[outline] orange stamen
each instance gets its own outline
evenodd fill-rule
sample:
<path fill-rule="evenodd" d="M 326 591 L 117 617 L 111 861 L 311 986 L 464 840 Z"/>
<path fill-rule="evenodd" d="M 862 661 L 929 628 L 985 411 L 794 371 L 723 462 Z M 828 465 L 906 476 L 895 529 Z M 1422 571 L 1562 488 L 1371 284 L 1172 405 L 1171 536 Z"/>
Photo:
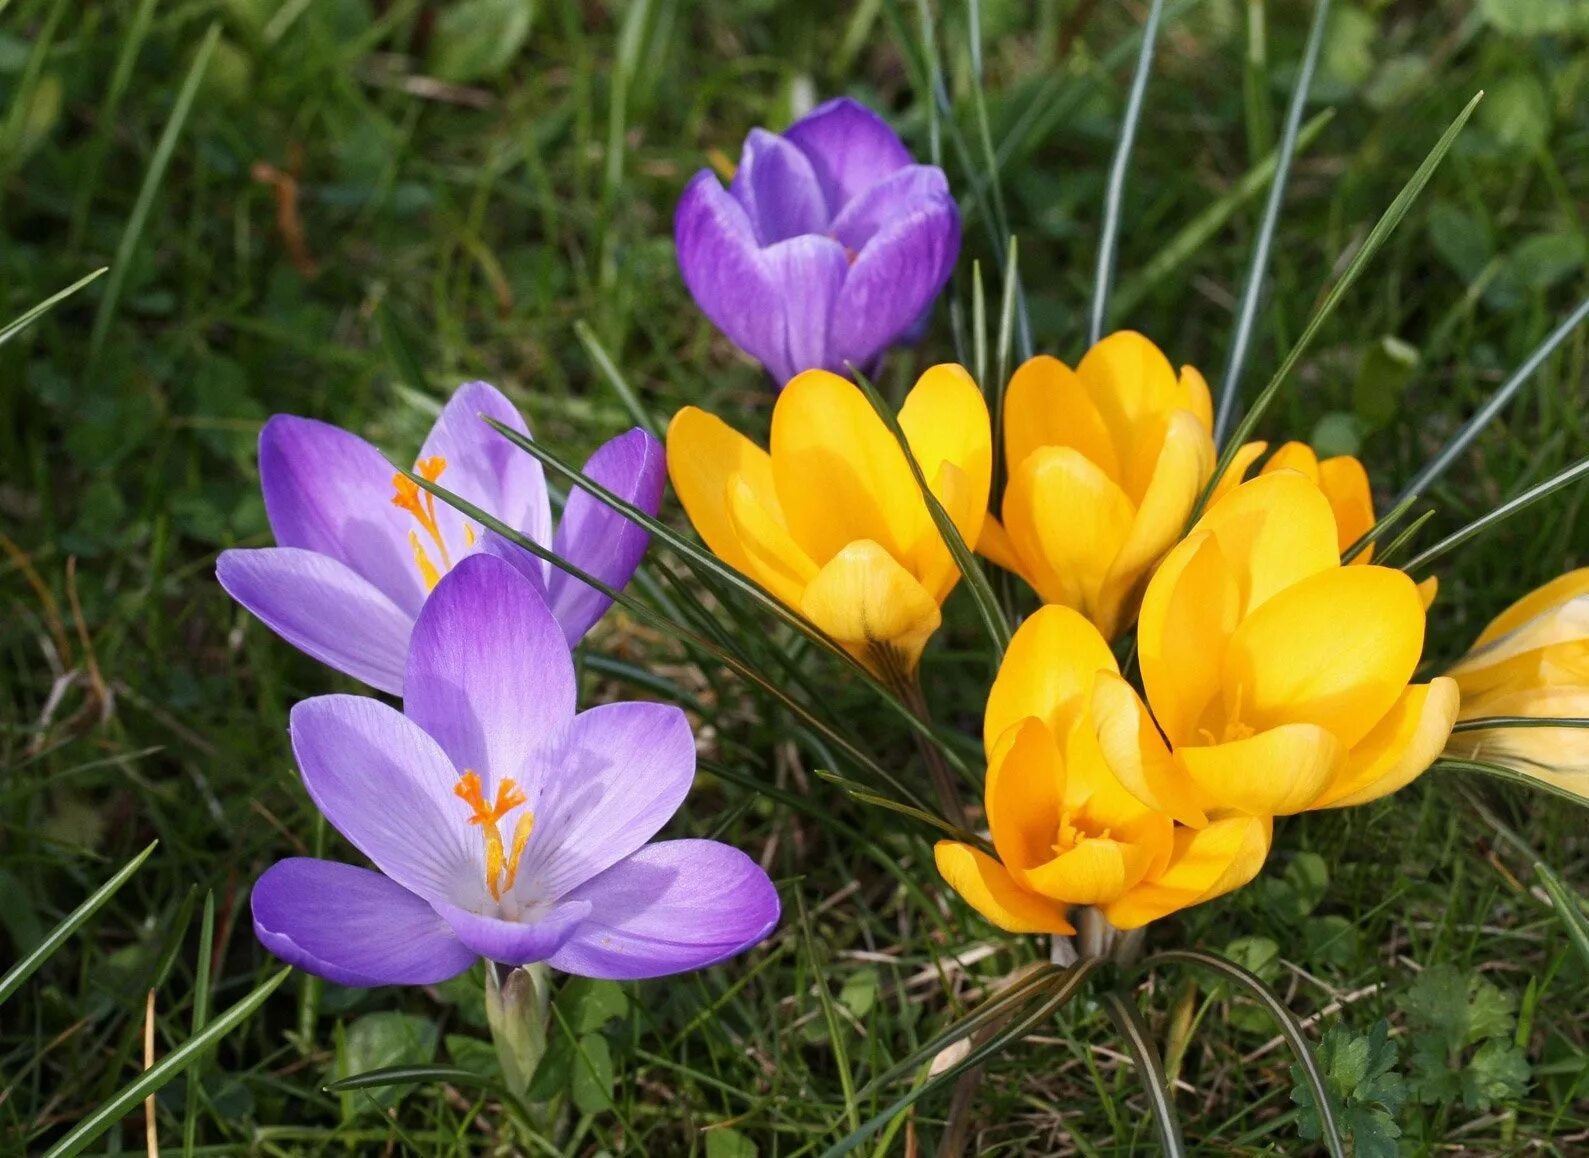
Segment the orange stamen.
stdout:
<path fill-rule="evenodd" d="M 473 810 L 468 822 L 482 829 L 486 853 L 485 882 L 494 900 L 500 901 L 502 893 L 513 885 L 523 851 L 534 825 L 534 814 L 528 811 L 521 815 L 516 823 L 510 851 L 504 849 L 500 823 L 510 811 L 526 803 L 527 799 L 512 778 L 505 778 L 498 784 L 495 802 L 487 805 L 479 775 L 472 770 L 465 770 L 454 788 L 454 793 Z"/>
<path fill-rule="evenodd" d="M 394 490 L 392 504 L 410 513 L 428 535 L 439 552 L 442 565 L 440 569 L 436 568 L 421 546 L 416 533 L 410 532 L 410 542 L 414 549 L 416 561 L 426 582 L 427 590 L 434 587 L 441 573 L 451 569 L 452 561 L 436 517 L 435 496 L 428 491 L 423 491 L 411 478 L 397 472 L 392 479 Z M 437 482 L 447 465 L 445 458 L 439 455 L 418 460 L 414 471 L 428 482 Z"/>

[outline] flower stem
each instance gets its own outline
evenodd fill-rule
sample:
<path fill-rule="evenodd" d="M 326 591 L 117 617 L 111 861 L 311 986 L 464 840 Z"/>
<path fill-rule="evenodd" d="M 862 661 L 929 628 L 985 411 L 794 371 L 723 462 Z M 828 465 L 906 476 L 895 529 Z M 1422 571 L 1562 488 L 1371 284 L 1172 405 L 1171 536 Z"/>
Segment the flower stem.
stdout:
<path fill-rule="evenodd" d="M 966 828 L 966 814 L 955 775 L 937 746 L 924 731 L 917 731 L 912 734 L 927 769 L 944 819 L 957 828 Z M 916 670 L 905 670 L 892 649 L 879 649 L 882 653 L 877 659 L 885 681 L 915 717 L 924 724 L 931 725 L 931 717 Z"/>

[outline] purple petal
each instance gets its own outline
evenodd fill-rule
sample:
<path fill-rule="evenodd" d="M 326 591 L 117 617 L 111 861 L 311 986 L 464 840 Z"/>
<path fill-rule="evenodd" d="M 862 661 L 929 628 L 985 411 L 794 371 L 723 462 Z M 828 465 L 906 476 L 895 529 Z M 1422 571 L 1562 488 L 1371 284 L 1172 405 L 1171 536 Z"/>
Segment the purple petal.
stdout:
<path fill-rule="evenodd" d="M 400 608 L 414 615 L 425 598 L 425 590 L 407 538 L 414 525 L 413 518 L 392 504 L 394 467 L 372 445 L 348 432 L 320 421 L 277 414 L 262 427 L 259 446 L 259 469 L 265 506 L 278 546 L 308 549 L 341 561 L 375 585 Z"/>
<path fill-rule="evenodd" d="M 546 597 L 548 575 L 544 572 L 549 571 L 556 575 L 556 569 L 528 550 L 486 528 L 481 533 L 477 550 L 511 564 L 518 573 L 531 583 L 542 597 Z"/>
<path fill-rule="evenodd" d="M 589 901 L 577 900 L 552 905 L 537 915 L 534 921 L 510 921 L 445 904 L 438 905 L 437 909 L 461 942 L 477 955 L 509 965 L 529 964 L 547 959 L 559 950 L 591 912 Z"/>
<path fill-rule="evenodd" d="M 836 360 L 866 363 L 908 331 L 924 309 L 928 308 L 947 281 L 960 245 L 959 213 L 947 196 L 924 203 L 882 229 L 865 247 L 850 270 L 833 310 L 833 328 L 828 342 Z"/>
<path fill-rule="evenodd" d="M 401 695 L 412 619 L 371 583 L 340 561 L 303 548 L 282 547 L 223 551 L 217 562 L 216 577 L 226 591 L 285 641 L 314 658 L 381 691 Z"/>
<path fill-rule="evenodd" d="M 755 128 L 746 139 L 730 191 L 744 209 L 763 247 L 804 234 L 825 232 L 830 218 L 823 192 L 807 157 L 798 148 L 781 138 Z"/>
<path fill-rule="evenodd" d="M 829 232 L 849 250 L 859 253 L 872 238 L 891 223 L 924 206 L 935 207 L 949 198 L 948 184 L 942 170 L 934 166 L 910 165 L 891 174 L 853 199 L 833 222 Z"/>
<path fill-rule="evenodd" d="M 478 956 L 461 943 L 444 920 L 424 900 L 374 871 L 340 863 L 295 857 L 273 864 L 256 882 L 250 899 L 256 935 L 269 951 L 291 965 L 341 985 L 359 987 L 395 984 L 431 984 L 445 981 L 469 969 Z"/>
<path fill-rule="evenodd" d="M 759 246 L 751 223 L 741 205 L 725 190 L 710 170 L 699 171 L 686 187 L 674 217 L 676 249 L 682 279 L 702 312 L 741 350 L 764 364 L 782 349 L 782 316 L 770 276 L 759 257 Z"/>
<path fill-rule="evenodd" d="M 745 853 L 715 841 L 689 839 L 650 844 L 570 894 L 569 900 L 589 900 L 593 912 L 551 961 L 552 967 L 571 974 L 604 979 L 625 980 L 655 977 L 705 967 L 741 952 L 765 938 L 777 924 L 780 908 L 777 893 L 766 874 Z"/>
<path fill-rule="evenodd" d="M 527 792 L 535 786 L 523 780 L 533 752 L 562 735 L 574 715 L 576 686 L 572 662 L 564 635 L 539 593 L 511 564 L 483 552 L 466 558 L 437 584 L 414 626 L 404 687 L 405 714 L 438 742 L 457 769 L 479 772 L 489 797 L 497 778 L 514 777 Z"/>
<path fill-rule="evenodd" d="M 576 485 L 571 491 L 555 536 L 555 554 L 615 589 L 624 588 L 647 550 L 649 535 L 643 528 Z M 660 506 L 666 474 L 665 455 L 661 444 L 644 430 L 636 428 L 603 444 L 583 466 L 584 474 L 654 517 Z M 569 647 L 573 648 L 612 603 L 605 595 L 554 566 L 547 583 L 549 608 L 562 627 Z"/>
<path fill-rule="evenodd" d="M 830 328 L 840 324 L 833 311 L 846 283 L 848 262 L 842 245 L 828 237 L 806 236 L 783 242 L 763 251 L 762 256 L 773 286 L 771 300 L 754 304 L 783 321 L 782 343 L 761 360 L 781 387 L 803 370 L 823 368 L 844 372 L 843 362 L 833 357 Z"/>
<path fill-rule="evenodd" d="M 808 156 L 826 196 L 831 217 L 836 216 L 849 201 L 896 170 L 912 163 L 912 158 L 896 134 L 874 111 L 849 98 L 838 98 L 822 104 L 786 130 L 783 136 Z"/>
<path fill-rule="evenodd" d="M 514 446 L 480 417 L 484 414 L 525 435 L 529 433 L 520 412 L 491 384 L 476 381 L 462 384 L 443 408 L 420 452 L 421 460 L 439 456 L 447 463 L 438 483 L 543 545 L 551 542 L 551 512 L 542 466 L 537 459 Z M 468 550 L 464 529 L 465 517 L 438 501 L 437 516 L 456 561 Z"/>
<path fill-rule="evenodd" d="M 696 759 L 693 735 L 683 711 L 672 705 L 636 702 L 601 705 L 576 716 L 562 747 L 545 755 L 549 767 L 539 796 L 531 795 L 529 806 L 536 815 L 536 826 L 517 877 L 527 895 L 558 898 L 636 850 L 661 829 L 683 803 L 694 777 Z"/>
<path fill-rule="evenodd" d="M 431 902 L 473 900 L 484 894 L 484 847 L 478 830 L 469 825 L 470 808 L 452 793 L 460 774 L 434 740 L 400 712 L 372 698 L 349 695 L 327 695 L 300 702 L 290 712 L 291 743 L 308 793 L 329 822 L 395 883 Z"/>

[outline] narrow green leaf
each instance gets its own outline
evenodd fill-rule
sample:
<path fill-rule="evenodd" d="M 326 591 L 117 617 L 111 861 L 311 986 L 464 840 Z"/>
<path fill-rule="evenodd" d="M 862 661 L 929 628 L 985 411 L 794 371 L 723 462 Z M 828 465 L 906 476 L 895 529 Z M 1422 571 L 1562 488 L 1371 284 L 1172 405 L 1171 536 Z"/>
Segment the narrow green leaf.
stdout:
<path fill-rule="evenodd" d="M 108 880 L 51 930 L 41 943 L 9 969 L 0 981 L 0 1004 L 2 1004 L 135 874 L 156 848 L 158 841 L 151 843 Z"/>
<path fill-rule="evenodd" d="M 1542 717 L 1520 716 L 1496 716 L 1475 718 L 1456 722 L 1452 728 L 1452 733 L 1500 728 L 1529 728 L 1550 727 L 1589 728 L 1589 717 Z"/>
<path fill-rule="evenodd" d="M 1533 867 L 1552 902 L 1552 907 L 1585 965 L 1589 967 L 1589 918 L 1585 914 L 1580 899 L 1543 860 L 1536 859 Z"/>
<path fill-rule="evenodd" d="M 292 972 L 291 967 L 284 967 L 210 1023 L 203 1032 L 194 1036 L 141 1075 L 82 1121 L 47 1153 L 46 1158 L 71 1158 L 92 1143 L 147 1098 L 183 1072 L 193 1061 L 252 1015 Z"/>
<path fill-rule="evenodd" d="M 1158 1052 L 1135 1004 L 1116 991 L 1110 989 L 1100 996 L 1101 1003 L 1124 1037 L 1128 1052 L 1135 1063 L 1142 1086 L 1146 1092 L 1163 1154 L 1171 1158 L 1182 1158 L 1186 1153 L 1178 1115 L 1170 1097 L 1168 1079 Z"/>
<path fill-rule="evenodd" d="M 381 344 L 399 380 L 410 389 L 426 399 L 431 396 L 420 363 L 395 316 L 388 300 L 383 300 L 376 309 L 376 322 Z"/>
<path fill-rule="evenodd" d="M 1424 569 L 1437 558 L 1551 494 L 1589 475 L 1589 457 L 1586 457 L 1466 525 L 1424 551 L 1400 568 L 1410 574 Z"/>
<path fill-rule="evenodd" d="M 1573 803 L 1581 808 L 1589 806 L 1589 795 L 1581 795 L 1551 782 L 1532 775 L 1520 769 L 1497 763 L 1462 757 L 1442 756 L 1431 766 L 1433 770 L 1449 770 L 1479 773 L 1489 777 L 1543 792 Z"/>
<path fill-rule="evenodd" d="M 581 318 L 574 323 L 575 334 L 602 375 L 638 426 L 660 440 L 663 436 L 646 408 L 601 343 L 595 331 Z"/>
<path fill-rule="evenodd" d="M 838 1073 L 845 1106 L 845 1116 L 852 1131 L 859 1128 L 860 1121 L 854 1081 L 842 1030 L 826 979 L 827 975 L 817 957 L 817 953 L 801 891 L 795 890 L 798 923 L 802 942 L 810 967 L 827 1031 L 829 1044 Z"/>
<path fill-rule="evenodd" d="M 882 796 L 866 787 L 827 769 L 816 769 L 815 774 L 818 778 L 833 784 L 859 803 L 882 808 L 910 817 L 937 829 L 955 840 L 972 845 L 992 855 L 994 850 L 988 841 L 932 812 Z"/>
<path fill-rule="evenodd" d="M 34 306 L 10 322 L 0 329 L 0 345 L 3 345 L 36 321 L 56 305 L 75 294 L 107 272 L 110 267 L 102 267 L 88 274 L 76 282 Z"/>
<path fill-rule="evenodd" d="M 207 890 L 201 921 L 200 938 L 196 963 L 191 1028 L 190 1032 L 196 1037 L 208 1024 L 215 923 L 214 892 Z M 196 1145 L 198 1112 L 201 1095 L 198 1079 L 202 1058 L 195 1058 L 193 1068 L 195 1072 L 189 1079 L 188 1088 L 189 1092 L 185 1102 L 183 1136 L 184 1140 L 184 1153 L 191 1153 Z"/>

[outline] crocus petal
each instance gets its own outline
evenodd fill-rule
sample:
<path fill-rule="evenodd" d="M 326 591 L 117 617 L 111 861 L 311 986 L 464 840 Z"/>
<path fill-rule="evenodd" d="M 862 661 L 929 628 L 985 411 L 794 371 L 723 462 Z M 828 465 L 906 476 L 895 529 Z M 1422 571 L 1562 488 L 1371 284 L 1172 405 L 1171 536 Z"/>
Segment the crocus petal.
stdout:
<path fill-rule="evenodd" d="M 1505 765 L 1527 776 L 1589 801 L 1589 729 L 1578 727 L 1498 727 L 1453 734 L 1446 749 L 1452 754 Z M 1533 716 L 1539 718 L 1589 718 L 1589 684 L 1577 686 L 1532 688 L 1486 699 L 1471 712 L 1464 702 L 1463 715 L 1474 719 L 1495 716 Z"/>
<path fill-rule="evenodd" d="M 833 373 L 816 371 L 800 375 L 788 384 L 774 408 L 770 439 L 772 472 L 785 522 L 794 537 L 818 563 L 830 559 L 849 543 L 872 539 L 899 560 L 905 560 L 928 513 L 900 446 L 857 386 Z"/>
<path fill-rule="evenodd" d="M 777 924 L 780 911 L 778 895 L 767 875 L 743 852 L 715 841 L 689 839 L 652 843 L 583 885 L 569 897 L 592 905 L 592 915 L 550 961 L 555 969 L 576 975 L 613 980 L 629 980 L 656 977 L 705 967 L 735 955 L 763 940 Z"/>
<path fill-rule="evenodd" d="M 859 252 L 882 229 L 926 202 L 950 198 L 948 183 L 943 171 L 937 167 L 913 164 L 890 174 L 852 199 L 826 230 L 850 251 Z"/>
<path fill-rule="evenodd" d="M 1354 745 L 1374 727 L 1402 694 L 1418 663 L 1423 643 L 1425 616 L 1414 582 L 1401 571 L 1375 566 L 1339 567 L 1310 577 L 1278 593 L 1237 627 L 1225 652 L 1222 679 L 1228 716 L 1260 730 L 1288 723 L 1309 722 L 1331 731 L 1346 748 Z"/>
<path fill-rule="evenodd" d="M 806 155 L 792 143 L 760 129 L 753 129 L 745 141 L 730 191 L 743 208 L 755 231 L 759 244 L 764 247 L 804 234 L 827 232 L 830 217 L 822 189 Z"/>
<path fill-rule="evenodd" d="M 288 415 L 276 415 L 263 425 L 259 443 L 259 471 L 266 511 L 278 546 L 307 549 L 340 561 L 371 582 L 397 606 L 412 616 L 425 598 L 425 589 L 407 537 L 415 525 L 412 517 L 393 505 L 395 469 L 372 444 L 330 424 Z"/>
<path fill-rule="evenodd" d="M 1138 619 L 1138 649 L 1145 690 L 1155 716 L 1173 746 L 1195 740 L 1202 715 L 1220 691 L 1220 659 L 1239 618 L 1240 588 L 1215 535 L 1196 531 L 1170 551 L 1146 587 Z"/>
<path fill-rule="evenodd" d="M 1115 657 L 1096 629 L 1082 614 L 1061 605 L 1047 605 L 1025 620 L 1013 635 L 986 701 L 983 731 L 985 749 L 991 754 L 995 744 L 1012 726 L 1028 716 L 1044 721 L 1052 735 L 1066 736 L 1072 720 L 1084 710 L 1099 672 L 1118 673 Z"/>
<path fill-rule="evenodd" d="M 303 548 L 275 548 L 223 551 L 217 562 L 216 577 L 229 594 L 283 639 L 310 656 L 381 691 L 401 695 L 412 619 L 371 583 L 339 560 Z"/>
<path fill-rule="evenodd" d="M 823 567 L 804 592 L 799 610 L 818 627 L 850 650 L 862 662 L 881 672 L 885 661 L 898 667 L 897 675 L 914 670 L 926 642 L 942 622 L 938 603 L 886 550 L 868 539 L 848 544 Z"/>
<path fill-rule="evenodd" d="M 1175 848 L 1165 872 L 1142 883 L 1102 909 L 1105 916 L 1117 928 L 1130 930 L 1236 889 L 1251 881 L 1261 869 L 1269 851 L 1273 821 L 1267 817 L 1245 817 L 1217 821 L 1202 829 L 1178 828 L 1175 833 Z"/>
<path fill-rule="evenodd" d="M 985 398 L 968 373 L 958 365 L 940 364 L 927 369 L 908 393 L 897 419 L 919 469 L 965 542 L 976 543 L 987 513 L 992 461 L 992 432 Z M 909 552 L 914 571 L 921 579 L 924 587 L 941 602 L 960 574 L 937 526 L 929 516 L 920 522 L 917 537 Z"/>
<path fill-rule="evenodd" d="M 1310 723 L 1293 723 L 1263 731 L 1249 737 L 1220 744 L 1176 747 L 1175 755 L 1213 810 L 1255 816 L 1289 815 L 1309 808 L 1334 776 L 1346 753 L 1331 732 Z"/>
<path fill-rule="evenodd" d="M 1589 595 L 1589 567 L 1583 567 L 1563 574 L 1532 591 L 1512 604 L 1488 624 L 1473 644 L 1475 650 L 1486 646 L 1546 612 L 1582 595 Z"/>
<path fill-rule="evenodd" d="M 1249 614 L 1278 592 L 1310 576 L 1339 565 L 1336 519 L 1327 499 L 1314 483 L 1296 472 L 1282 471 L 1264 475 L 1242 484 L 1208 508 L 1193 530 L 1213 533 L 1242 588 L 1244 614 Z"/>
<path fill-rule="evenodd" d="M 756 503 L 781 524 L 783 515 L 774 484 L 772 463 L 768 453 L 712 414 L 690 406 L 680 409 L 669 424 L 666 449 L 668 471 L 673 487 L 693 526 L 714 554 L 741 573 L 755 574 L 742 546 L 729 507 L 729 486 L 735 478 L 750 489 Z"/>
<path fill-rule="evenodd" d="M 547 906 L 534 914 L 533 918 L 506 920 L 447 903 L 437 903 L 436 910 L 450 927 L 460 942 L 475 954 L 508 965 L 521 965 L 543 961 L 553 956 L 569 939 L 592 912 L 591 903 L 585 900 L 567 900 Z"/>
<path fill-rule="evenodd" d="M 1153 342 L 1134 331 L 1119 331 L 1103 338 L 1088 351 L 1075 370 L 1111 434 L 1121 470 L 1116 479 L 1129 495 L 1139 495 L 1145 490 L 1154 462 L 1133 453 L 1140 441 L 1138 433 L 1144 419 L 1170 412 L 1179 407 L 1185 395 L 1173 366 Z"/>
<path fill-rule="evenodd" d="M 1113 672 L 1099 672 L 1090 703 L 1094 731 L 1104 759 L 1118 781 L 1142 803 L 1192 827 L 1202 827 L 1209 822 L 1196 787 L 1175 762 L 1151 715 L 1132 686 Z"/>
<path fill-rule="evenodd" d="M 537 819 L 517 875 L 521 893 L 558 898 L 636 850 L 659 831 L 681 806 L 694 779 L 696 754 L 693 735 L 683 711 L 673 705 L 635 702 L 602 705 L 578 714 L 567 731 L 565 741 L 542 757 L 547 766 L 527 804 Z"/>
<path fill-rule="evenodd" d="M 551 542 L 551 510 L 541 462 L 515 446 L 483 419 L 487 416 L 526 436 L 529 432 L 519 411 L 493 386 L 480 380 L 461 385 L 442 409 L 420 452 L 419 459 L 441 458 L 447 465 L 436 482 L 544 546 Z M 436 507 L 437 519 L 455 559 L 460 558 L 480 530 L 461 514 L 438 500 Z M 538 568 L 546 565 L 529 555 Z"/>
<path fill-rule="evenodd" d="M 752 224 L 740 204 L 725 190 L 711 170 L 702 170 L 687 184 L 675 214 L 675 242 L 681 277 L 700 309 L 742 351 L 769 366 L 783 351 L 783 308 L 770 270 L 764 265 Z"/>
<path fill-rule="evenodd" d="M 1461 677 L 1467 694 L 1493 681 L 1503 668 L 1522 655 L 1563 644 L 1589 639 L 1589 591 L 1549 607 L 1503 634 L 1490 637 L 1484 644 L 1475 646 L 1468 655 L 1451 669 L 1451 674 Z"/>
<path fill-rule="evenodd" d="M 960 225 L 957 207 L 945 193 L 922 202 L 890 219 L 867 243 L 848 270 L 832 309 L 829 364 L 835 369 L 850 364 L 863 368 L 903 335 L 937 296 L 949 279 L 960 245 Z"/>
<path fill-rule="evenodd" d="M 1213 422 L 1212 399 L 1206 380 L 1199 370 L 1190 365 L 1182 365 L 1178 382 L 1182 395 L 1181 402 L 1185 409 L 1191 411 L 1205 431 L 1211 432 Z"/>
<path fill-rule="evenodd" d="M 621 590 L 635 572 L 649 544 L 649 532 L 576 485 L 570 493 L 555 536 L 554 553 L 609 586 Z M 643 429 L 636 428 L 603 444 L 584 465 L 583 474 L 654 517 L 660 507 L 666 471 L 663 447 Z M 611 599 L 554 566 L 547 582 L 548 606 L 563 630 L 569 647 L 573 647 L 610 606 Z"/>
<path fill-rule="evenodd" d="M 489 795 L 496 777 L 520 777 L 529 764 L 531 754 L 560 736 L 574 714 L 575 678 L 565 636 L 538 593 L 512 566 L 488 554 L 476 554 L 460 562 L 437 586 L 415 623 L 405 684 L 404 712 L 439 743 L 457 769 L 477 771 Z M 534 786 L 521 780 L 520 787 L 529 793 Z"/>
<path fill-rule="evenodd" d="M 1428 684 L 1408 687 L 1391 710 L 1369 734 L 1350 751 L 1341 771 L 1312 808 L 1343 807 L 1365 803 L 1400 790 L 1428 768 L 1444 749 L 1457 716 L 1460 696 L 1455 681 L 1441 676 Z"/>
<path fill-rule="evenodd" d="M 1339 549 L 1344 552 L 1375 525 L 1375 518 L 1370 483 L 1364 466 L 1357 458 L 1350 456 L 1336 456 L 1319 462 L 1319 484 L 1331 504 L 1337 523 Z M 1353 561 L 1365 564 L 1371 560 L 1372 544 Z"/>
<path fill-rule="evenodd" d="M 762 251 L 760 258 L 771 287 L 772 299 L 758 301 L 742 298 L 744 309 L 771 310 L 782 324 L 778 342 L 761 359 L 780 387 L 805 370 L 818 369 L 844 370 L 843 356 L 861 364 L 872 356 L 853 357 L 837 346 L 832 331 L 839 320 L 835 315 L 846 281 L 848 262 L 842 246 L 828 236 L 806 235 L 782 241 Z"/>
<path fill-rule="evenodd" d="M 1025 871 L 1051 860 L 1061 815 L 1065 769 L 1058 748 L 1045 722 L 1029 717 L 1012 725 L 994 744 L 989 757 L 984 794 L 986 813 L 993 841 L 1002 863 L 1020 880 Z"/>
<path fill-rule="evenodd" d="M 818 567 L 793 538 L 782 521 L 764 506 L 753 488 L 743 477 L 735 475 L 728 484 L 729 508 L 739 548 L 745 560 L 742 570 L 776 597 L 791 606 L 798 606 L 807 585 L 817 575 Z"/>
<path fill-rule="evenodd" d="M 1253 441 L 1241 445 L 1237 450 L 1231 462 L 1220 478 L 1212 493 L 1209 504 L 1211 506 L 1219 501 L 1243 481 L 1252 465 L 1268 449 L 1268 443 L 1264 441 Z"/>
<path fill-rule="evenodd" d="M 1107 837 L 1086 840 L 1025 874 L 1025 884 L 1035 891 L 1066 904 L 1077 905 L 1104 904 L 1118 898 L 1141 872 L 1134 873 L 1130 851 L 1122 842 Z"/>
<path fill-rule="evenodd" d="M 255 933 L 268 950 L 291 965 L 344 986 L 421 985 L 443 982 L 469 969 L 477 955 L 461 943 L 429 903 L 379 873 L 350 865 L 307 858 L 290 858 L 272 865 L 257 881 L 250 896 Z"/>
<path fill-rule="evenodd" d="M 1065 918 L 1065 907 L 1045 897 L 1022 889 L 1000 863 L 972 846 L 954 841 L 939 841 L 934 848 L 936 866 L 944 880 L 973 908 L 992 924 L 1008 932 L 1066 934 L 1074 933 L 1075 929 Z"/>
<path fill-rule="evenodd" d="M 396 884 L 433 902 L 484 893 L 484 850 L 477 831 L 468 826 L 469 810 L 452 794 L 460 774 L 434 739 L 399 711 L 368 697 L 329 694 L 297 703 L 290 712 L 290 739 L 307 791 L 326 819 Z"/>
<path fill-rule="evenodd" d="M 790 126 L 782 136 L 806 153 L 824 190 L 831 214 L 836 216 L 847 202 L 894 171 L 911 164 L 910 154 L 890 127 L 875 112 L 851 99 L 841 97 L 824 103 Z"/>
<path fill-rule="evenodd" d="M 1043 446 L 1068 446 L 1077 450 L 1114 478 L 1120 468 L 1110 431 L 1078 375 L 1068 366 L 1050 355 L 1039 355 L 1023 363 L 1011 377 L 1004 401 L 1003 428 L 1008 468 L 1013 474 L 1031 453 Z"/>

